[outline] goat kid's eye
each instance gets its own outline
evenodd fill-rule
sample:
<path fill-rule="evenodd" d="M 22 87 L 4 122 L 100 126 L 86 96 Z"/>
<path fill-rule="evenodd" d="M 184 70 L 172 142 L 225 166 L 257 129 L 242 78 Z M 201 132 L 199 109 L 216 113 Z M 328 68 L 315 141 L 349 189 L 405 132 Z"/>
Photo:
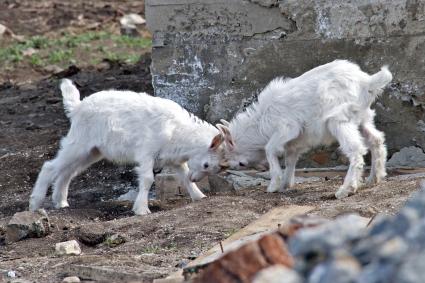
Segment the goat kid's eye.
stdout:
<path fill-rule="evenodd" d="M 203 166 L 204 169 L 206 169 L 210 166 L 209 165 L 208 163 L 204 163 Z"/>

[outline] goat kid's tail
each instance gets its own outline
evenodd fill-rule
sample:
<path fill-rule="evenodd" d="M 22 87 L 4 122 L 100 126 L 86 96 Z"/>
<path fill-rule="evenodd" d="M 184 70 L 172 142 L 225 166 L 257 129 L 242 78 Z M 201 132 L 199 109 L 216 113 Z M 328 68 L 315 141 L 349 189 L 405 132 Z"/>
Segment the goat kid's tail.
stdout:
<path fill-rule="evenodd" d="M 380 71 L 370 76 L 369 86 L 369 90 L 381 90 L 391 81 L 393 77 L 387 66 L 383 66 Z"/>
<path fill-rule="evenodd" d="M 60 88 L 62 93 L 64 106 L 66 114 L 68 118 L 71 118 L 72 114 L 72 113 L 79 105 L 81 103 L 80 98 L 80 92 L 72 82 L 72 81 L 68 79 L 64 79 L 61 81 Z"/>

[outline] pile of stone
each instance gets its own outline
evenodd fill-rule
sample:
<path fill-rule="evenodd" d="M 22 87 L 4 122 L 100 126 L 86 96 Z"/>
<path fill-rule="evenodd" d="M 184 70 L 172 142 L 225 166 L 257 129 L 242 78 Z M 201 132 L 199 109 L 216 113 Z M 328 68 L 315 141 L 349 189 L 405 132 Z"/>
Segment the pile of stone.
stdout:
<path fill-rule="evenodd" d="M 224 256 L 204 269 L 197 278 L 196 282 L 252 282 L 259 283 L 263 282 L 274 283 L 280 282 L 303 283 L 323 283 L 327 282 L 338 283 L 360 282 L 365 283 L 414 283 L 425 282 L 425 184 L 421 184 L 421 190 L 412 197 L 396 216 L 378 215 L 368 227 L 363 219 L 356 215 L 347 215 L 339 217 L 333 221 L 313 221 L 314 225 L 292 224 L 273 234 L 284 240 L 282 245 L 261 247 L 261 239 L 255 244 L 251 243 L 247 244 L 255 247 L 248 248 L 254 254 L 246 255 L 247 246 L 244 246 Z M 277 254 L 287 260 L 283 263 L 273 262 L 268 254 L 273 252 L 275 259 Z M 217 277 L 218 269 L 222 274 Z"/>

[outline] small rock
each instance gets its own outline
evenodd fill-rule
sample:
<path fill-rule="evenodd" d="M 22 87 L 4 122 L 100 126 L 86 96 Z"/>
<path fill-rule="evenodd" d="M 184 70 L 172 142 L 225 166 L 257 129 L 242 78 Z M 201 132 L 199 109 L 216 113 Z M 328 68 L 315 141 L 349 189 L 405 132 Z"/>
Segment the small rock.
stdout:
<path fill-rule="evenodd" d="M 71 283 L 81 282 L 79 278 L 80 277 L 75 276 L 71 276 L 69 277 L 65 277 L 62 281 L 62 282 Z"/>
<path fill-rule="evenodd" d="M 65 70 L 60 67 L 55 65 L 48 65 L 43 68 L 43 70 L 44 70 L 49 73 L 53 73 L 54 74 L 59 73 Z"/>
<path fill-rule="evenodd" d="M 50 225 L 49 220 L 47 214 L 44 209 L 40 209 L 35 212 L 26 211 L 22 212 L 15 213 L 12 218 L 9 222 L 7 226 L 6 233 L 6 242 L 15 242 L 26 238 L 30 238 L 34 237 L 38 238 L 46 236 L 50 231 L 49 229 Z"/>
<path fill-rule="evenodd" d="M 140 25 L 145 23 L 146 21 L 140 15 L 136 14 L 128 14 L 123 16 L 120 20 L 121 26 L 121 34 L 131 36 L 137 36 L 140 34 L 137 30 L 137 25 Z"/>
<path fill-rule="evenodd" d="M 232 174 L 228 176 L 228 179 L 232 182 L 234 187 L 236 191 L 244 189 L 255 188 L 262 187 L 266 187 L 269 183 L 269 181 L 262 178 L 256 178 L 251 176 L 245 175 L 247 176 L 240 176 L 232 175 Z"/>
<path fill-rule="evenodd" d="M 7 272 L 7 276 L 11 278 L 15 278 L 16 276 L 16 272 L 12 270 Z"/>
<path fill-rule="evenodd" d="M 118 234 L 113 234 L 115 235 L 108 236 L 104 242 L 107 246 L 112 248 L 122 244 L 126 242 L 126 239 L 122 236 Z"/>
<path fill-rule="evenodd" d="M 79 241 L 86 245 L 91 246 L 95 246 L 104 242 L 105 240 L 111 233 L 105 231 L 104 227 L 92 224 L 92 225 L 85 226 L 81 227 L 76 231 L 76 235 Z"/>
<path fill-rule="evenodd" d="M 30 56 L 38 52 L 36 49 L 32 48 L 30 48 L 23 50 L 22 53 L 23 56 Z"/>
<path fill-rule="evenodd" d="M 62 243 L 57 243 L 55 247 L 56 253 L 59 255 L 79 255 L 81 254 L 81 250 L 79 245 L 77 241 L 75 240 L 70 240 L 72 241 L 60 242 Z"/>
<path fill-rule="evenodd" d="M 7 27 L 1 24 L 0 25 L 0 36 L 1 38 L 3 34 L 5 34 L 8 29 L 7 28 Z"/>
<path fill-rule="evenodd" d="M 252 281 L 254 283 L 302 283 L 303 281 L 300 276 L 297 272 L 282 265 L 274 265 L 263 269 L 256 274 Z"/>
<path fill-rule="evenodd" d="M 122 27 L 127 28 L 136 28 L 137 25 L 141 25 L 146 23 L 146 21 L 144 18 L 137 14 L 133 13 L 125 15 L 120 19 L 120 23 Z"/>

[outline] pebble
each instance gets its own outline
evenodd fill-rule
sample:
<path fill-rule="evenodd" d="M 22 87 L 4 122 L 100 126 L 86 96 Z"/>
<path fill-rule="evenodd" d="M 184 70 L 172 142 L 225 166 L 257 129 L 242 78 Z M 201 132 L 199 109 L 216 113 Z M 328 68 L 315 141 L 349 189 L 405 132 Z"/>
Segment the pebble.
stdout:
<path fill-rule="evenodd" d="M 7 276 L 11 278 L 15 278 L 16 276 L 16 272 L 12 270 L 7 272 Z"/>
<path fill-rule="evenodd" d="M 79 245 L 77 241 L 75 240 L 70 240 L 72 241 L 60 242 L 62 243 L 57 243 L 55 247 L 55 250 L 58 255 L 79 255 L 81 254 L 81 250 Z"/>
<path fill-rule="evenodd" d="M 61 281 L 63 282 L 70 283 L 74 283 L 81 282 L 79 277 L 75 276 L 69 276 L 71 277 L 66 277 Z"/>

